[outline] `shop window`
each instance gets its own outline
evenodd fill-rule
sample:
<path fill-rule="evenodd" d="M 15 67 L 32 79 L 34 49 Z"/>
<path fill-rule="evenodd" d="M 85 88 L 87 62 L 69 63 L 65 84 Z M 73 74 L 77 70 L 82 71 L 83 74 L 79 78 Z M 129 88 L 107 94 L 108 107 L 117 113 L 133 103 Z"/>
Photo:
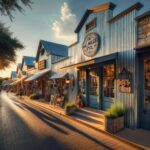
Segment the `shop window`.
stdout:
<path fill-rule="evenodd" d="M 86 94 L 86 71 L 84 70 L 80 70 L 79 73 L 79 93 L 82 95 Z"/>
<path fill-rule="evenodd" d="M 96 69 L 91 69 L 90 72 L 90 87 L 89 94 L 94 96 L 98 96 L 99 94 L 99 85 L 98 87 L 99 83 L 99 80 L 98 73 Z"/>
<path fill-rule="evenodd" d="M 109 64 L 111 65 L 105 65 L 103 68 L 103 82 L 104 96 L 107 97 L 112 97 L 113 99 L 114 95 L 114 72 L 115 68 L 114 70 L 114 64 Z"/>
<path fill-rule="evenodd" d="M 86 25 L 86 32 L 90 31 L 91 30 L 96 27 L 96 18 L 95 18 L 87 24 Z"/>
<path fill-rule="evenodd" d="M 144 62 L 144 71 L 145 85 L 145 94 L 144 103 L 145 109 L 150 109 L 150 58 L 146 58 Z"/>

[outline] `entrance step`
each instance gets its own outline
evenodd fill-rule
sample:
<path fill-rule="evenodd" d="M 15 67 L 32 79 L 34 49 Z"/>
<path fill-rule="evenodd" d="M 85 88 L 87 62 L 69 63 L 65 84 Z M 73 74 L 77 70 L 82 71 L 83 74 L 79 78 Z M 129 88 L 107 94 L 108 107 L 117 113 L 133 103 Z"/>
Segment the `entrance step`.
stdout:
<path fill-rule="evenodd" d="M 88 108 L 81 108 L 77 110 L 74 114 L 75 115 L 72 115 L 73 118 L 85 124 L 96 127 L 102 129 L 104 129 L 104 111 L 94 109 Z"/>

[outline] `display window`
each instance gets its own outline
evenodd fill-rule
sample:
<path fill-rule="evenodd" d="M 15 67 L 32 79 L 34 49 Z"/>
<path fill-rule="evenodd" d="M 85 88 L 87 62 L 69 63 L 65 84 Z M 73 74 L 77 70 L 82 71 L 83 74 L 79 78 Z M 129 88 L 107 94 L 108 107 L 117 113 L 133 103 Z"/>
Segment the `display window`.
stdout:
<path fill-rule="evenodd" d="M 91 69 L 90 72 L 90 87 L 89 94 L 94 96 L 98 96 L 99 94 L 99 78 L 97 69 Z"/>
<path fill-rule="evenodd" d="M 145 93 L 144 97 L 145 95 L 144 102 L 144 108 L 146 109 L 150 109 L 150 57 L 149 57 L 145 59 L 144 62 L 144 78 L 145 82 L 144 83 Z"/>
<path fill-rule="evenodd" d="M 114 98 L 114 75 L 115 71 L 114 64 L 111 64 L 103 66 L 103 84 L 104 96 L 106 97 L 110 97 Z"/>
<path fill-rule="evenodd" d="M 86 71 L 84 70 L 80 70 L 79 73 L 79 93 L 82 95 L 86 94 Z"/>

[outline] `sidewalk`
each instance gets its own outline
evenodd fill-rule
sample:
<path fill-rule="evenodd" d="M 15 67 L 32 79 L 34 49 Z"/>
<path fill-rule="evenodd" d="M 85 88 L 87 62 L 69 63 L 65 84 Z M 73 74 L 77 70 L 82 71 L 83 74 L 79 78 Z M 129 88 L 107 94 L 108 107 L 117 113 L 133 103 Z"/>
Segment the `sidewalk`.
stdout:
<path fill-rule="evenodd" d="M 144 149 L 150 149 L 150 131 L 145 130 L 141 129 L 132 130 L 132 129 L 125 128 L 125 129 L 121 131 L 116 134 L 111 134 L 105 131 L 100 129 L 93 126 L 92 128 L 101 132 L 106 132 L 104 133 L 111 135 L 109 136 L 114 136 L 114 138 L 118 138 L 118 139 L 128 143 L 137 145 L 137 147 L 140 146 Z M 22 99 L 23 100 L 29 101 L 28 100 L 32 101 L 35 104 L 39 106 L 43 107 L 52 111 L 59 114 L 67 117 L 71 119 L 76 120 L 73 117 L 65 115 L 65 113 L 63 109 L 56 106 L 52 106 L 48 104 L 50 103 L 44 101 L 44 100 L 41 99 L 37 101 L 31 100 L 30 100 L 30 98 L 26 96 L 23 96 Z M 87 124 L 85 123 L 84 123 L 85 125 Z"/>

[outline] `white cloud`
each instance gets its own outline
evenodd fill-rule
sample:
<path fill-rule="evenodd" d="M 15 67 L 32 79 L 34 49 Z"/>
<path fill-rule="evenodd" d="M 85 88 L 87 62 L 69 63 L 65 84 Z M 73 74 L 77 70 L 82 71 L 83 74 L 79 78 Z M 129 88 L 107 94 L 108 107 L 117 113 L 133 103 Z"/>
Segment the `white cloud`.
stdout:
<path fill-rule="evenodd" d="M 61 40 L 65 42 L 67 43 L 65 44 L 71 44 L 76 41 L 76 33 L 75 35 L 74 31 L 77 25 L 77 18 L 75 14 L 74 15 L 66 2 L 65 1 L 61 8 L 60 14 L 60 18 L 59 20 L 55 20 L 52 25 L 52 29 L 56 38 L 59 40 Z"/>

